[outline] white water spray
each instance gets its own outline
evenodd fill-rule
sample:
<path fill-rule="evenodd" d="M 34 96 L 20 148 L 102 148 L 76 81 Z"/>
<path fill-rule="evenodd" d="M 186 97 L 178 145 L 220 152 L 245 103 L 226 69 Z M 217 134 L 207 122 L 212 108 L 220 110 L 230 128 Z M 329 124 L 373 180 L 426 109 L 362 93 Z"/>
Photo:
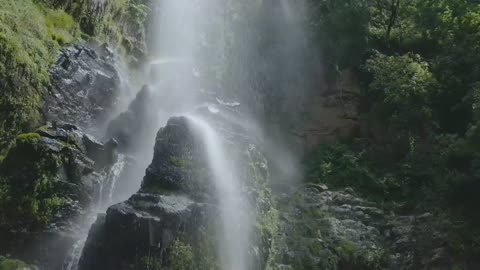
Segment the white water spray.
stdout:
<path fill-rule="evenodd" d="M 116 163 L 103 175 L 99 179 L 99 197 L 97 203 L 93 206 L 95 210 L 90 214 L 86 223 L 81 229 L 82 230 L 80 239 L 73 246 L 69 256 L 66 259 L 64 265 L 65 265 L 64 270 L 76 270 L 78 267 L 79 261 L 88 236 L 89 227 L 95 222 L 96 216 L 100 213 L 104 213 L 108 207 L 114 203 L 114 192 L 117 182 L 120 177 L 126 162 L 126 157 L 119 153 Z"/>
<path fill-rule="evenodd" d="M 209 123 L 200 117 L 189 115 L 187 116 L 198 135 L 203 141 L 206 151 L 206 157 L 214 178 L 214 182 L 219 202 L 220 212 L 221 226 L 219 234 L 220 241 L 218 254 L 224 270 L 247 270 L 249 265 L 248 252 L 250 241 L 250 237 L 252 222 L 250 216 L 251 210 L 246 199 L 242 195 L 242 186 L 239 180 L 238 174 L 231 156 L 227 152 L 223 145 L 223 139 Z"/>
<path fill-rule="evenodd" d="M 138 130 L 134 132 L 149 134 L 145 138 L 152 135 L 151 142 L 146 142 L 138 149 L 136 158 L 142 160 L 141 164 L 150 159 L 154 141 L 154 132 L 164 125 L 171 116 L 182 114 L 209 103 L 216 103 L 222 106 L 237 107 L 240 103 L 224 101 L 225 97 L 219 94 L 213 86 L 216 78 L 206 76 L 207 70 L 215 69 L 219 63 L 230 57 L 230 61 L 238 61 L 236 70 L 258 69 L 252 66 L 256 59 L 227 55 L 227 49 L 220 44 L 229 38 L 226 30 L 225 21 L 241 21 L 241 16 L 245 16 L 229 9 L 238 4 L 233 1 L 211 0 L 161 0 L 154 12 L 153 29 L 156 41 L 151 48 L 151 53 L 155 59 L 151 61 L 151 79 L 149 83 L 153 91 L 156 103 L 147 109 L 159 116 L 158 126 L 150 126 L 151 130 Z M 251 208 L 248 203 L 233 157 L 226 147 L 224 139 L 218 130 L 201 116 L 189 114 L 187 116 L 205 147 L 205 157 L 212 173 L 219 204 L 219 219 L 220 227 L 217 232 L 220 242 L 217 251 L 222 270 L 252 270 L 251 256 L 253 226 L 254 221 Z M 274 4 L 274 0 L 269 1 L 278 8 L 282 9 L 285 16 L 267 16 L 275 22 L 277 32 L 282 32 L 285 40 L 277 38 L 288 45 L 285 53 L 294 58 L 298 58 L 295 54 L 302 48 L 299 44 L 298 31 L 292 27 L 286 28 L 277 22 L 295 21 L 295 13 L 289 0 L 282 0 Z M 102 188 L 108 203 L 101 202 L 102 208 L 99 212 L 103 212 L 115 198 L 115 185 L 124 164 L 120 162 L 114 165 L 110 174 L 113 179 L 103 179 Z M 272 82 L 278 77 L 285 77 L 283 73 L 289 73 L 289 69 L 296 69 L 296 65 L 290 67 L 290 58 L 286 58 L 280 65 L 270 63 L 268 56 L 268 64 L 265 72 L 273 76 Z M 85 240 L 84 239 L 75 246 L 72 258 L 67 265 L 67 270 L 76 270 Z M 242 51 L 256 50 L 255 41 L 250 39 L 242 40 L 238 39 Z M 246 80 L 236 84 L 235 89 L 250 88 L 248 75 Z M 291 163 L 283 153 L 278 155 L 282 160 L 280 168 Z M 208 106 L 210 113 L 221 113 L 217 107 Z M 262 1 L 250 0 L 252 6 L 258 7 Z M 281 75 L 278 71 L 279 67 L 285 69 Z M 278 151 L 271 151 L 279 154 L 277 147 L 271 146 Z M 269 57 L 277 58 L 276 53 Z M 273 33 L 261 33 L 269 36 Z"/>

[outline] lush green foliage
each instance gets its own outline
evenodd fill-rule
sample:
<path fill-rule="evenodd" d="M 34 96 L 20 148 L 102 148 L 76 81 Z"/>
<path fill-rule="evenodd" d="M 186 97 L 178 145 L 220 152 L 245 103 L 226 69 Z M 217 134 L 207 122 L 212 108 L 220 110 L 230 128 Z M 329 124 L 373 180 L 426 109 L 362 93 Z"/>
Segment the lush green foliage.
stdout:
<path fill-rule="evenodd" d="M 49 66 L 53 62 L 55 54 L 60 45 L 74 40 L 79 33 L 77 25 L 69 15 L 62 11 L 47 8 L 30 0 L 0 0 L 0 23 L 0 88 L 2 92 L 0 99 L 0 146 L 2 147 L 22 130 L 31 128 L 39 119 L 39 106 L 47 84 L 49 80 L 48 75 Z"/>
<path fill-rule="evenodd" d="M 380 121 L 395 132 L 411 134 L 419 134 L 425 130 L 426 126 L 432 122 L 432 111 L 430 103 L 434 94 L 436 83 L 432 73 L 430 72 L 428 63 L 423 61 L 419 55 L 414 55 L 409 54 L 400 56 L 393 56 L 377 55 L 367 61 L 367 68 L 373 75 L 373 79 L 369 86 L 370 100 L 373 104 L 372 109 L 372 116 L 384 117 Z"/>
<path fill-rule="evenodd" d="M 352 187 L 366 196 L 370 198 L 382 201 L 391 196 L 399 190 L 399 184 L 390 177 L 386 176 L 381 177 L 370 165 L 365 151 L 356 151 L 347 144 L 335 141 L 335 142 L 321 144 L 307 159 L 309 163 L 307 165 L 307 178 L 309 182 L 316 183 L 326 183 L 330 188 L 339 189 L 346 187 Z"/>
<path fill-rule="evenodd" d="M 182 241 L 178 240 L 174 243 L 171 254 L 172 268 L 174 270 L 189 270 L 194 269 L 194 254 L 191 246 L 182 242 Z"/>
<path fill-rule="evenodd" d="M 318 43 L 329 69 L 339 73 L 350 69 L 358 72 L 363 88 L 361 109 L 369 132 L 350 142 L 341 143 L 335 142 L 322 145 L 307 158 L 308 181 L 327 183 L 336 188 L 350 186 L 365 195 L 384 201 L 399 203 L 408 202 L 411 210 L 448 213 L 451 224 L 458 223 L 464 224 L 454 229 L 451 237 L 458 238 L 465 252 L 472 254 L 479 250 L 479 245 L 472 239 L 478 230 L 470 229 L 480 224 L 480 217 L 476 208 L 480 202 L 477 197 L 480 192 L 479 149 L 480 33 L 480 2 L 464 0 L 391 0 L 379 1 L 357 0 L 333 0 L 319 1 L 311 0 L 312 20 L 312 33 L 319 37 Z M 462 236 L 460 232 L 470 230 L 469 237 Z"/>
<path fill-rule="evenodd" d="M 42 100 L 48 86 L 49 80 L 48 71 L 59 48 L 67 43 L 75 41 L 80 37 L 101 43 L 106 41 L 130 54 L 133 59 L 141 57 L 145 54 L 144 35 L 144 24 L 148 10 L 144 0 L 123 0 L 107 1 L 102 12 L 91 9 L 99 4 L 92 0 L 80 1 L 38 0 L 0 0 L 0 88 L 2 92 L 0 96 L 0 147 L 5 148 L 15 137 L 19 133 L 30 130 L 42 119 L 39 113 Z"/>
<path fill-rule="evenodd" d="M 63 157 L 59 153 L 51 152 L 46 144 L 40 140 L 40 136 L 36 133 L 18 135 L 16 142 L 3 162 L 0 167 L 0 223 L 1 227 L 22 226 L 25 228 L 34 229 L 41 225 L 48 224 L 60 210 L 68 197 L 67 192 L 58 189 L 56 179 L 60 166 L 65 162 Z"/>
<path fill-rule="evenodd" d="M 0 256 L 0 270 L 30 270 L 39 269 L 35 267 L 36 266 L 30 265 L 21 261 L 3 257 Z"/>

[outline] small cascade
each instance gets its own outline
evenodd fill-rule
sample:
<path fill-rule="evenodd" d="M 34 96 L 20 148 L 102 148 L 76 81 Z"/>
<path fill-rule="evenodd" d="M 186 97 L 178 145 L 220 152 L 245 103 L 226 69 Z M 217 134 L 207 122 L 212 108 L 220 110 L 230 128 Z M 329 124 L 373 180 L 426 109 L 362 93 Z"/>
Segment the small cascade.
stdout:
<path fill-rule="evenodd" d="M 222 264 L 222 269 L 227 270 L 245 270 L 250 269 L 249 264 L 248 251 L 250 243 L 250 238 L 252 222 L 249 213 L 252 213 L 247 201 L 242 195 L 241 184 L 232 158 L 227 152 L 223 145 L 223 139 L 209 123 L 200 117 L 189 115 L 187 117 L 191 122 L 198 135 L 202 140 L 204 144 L 209 166 L 213 174 L 216 191 L 219 200 L 221 224 L 218 235 L 220 242 L 218 249 L 218 254 Z"/>
<path fill-rule="evenodd" d="M 105 207 L 105 209 L 113 203 L 114 203 L 114 192 L 117 182 L 121 175 L 125 166 L 126 160 L 126 156 L 121 154 L 119 154 L 117 162 L 113 165 L 111 169 L 110 169 L 106 178 L 107 182 L 105 186 L 107 187 L 107 190 L 103 192 L 108 192 L 106 198 L 102 203 Z"/>
<path fill-rule="evenodd" d="M 82 238 L 75 243 L 70 254 L 66 259 L 65 266 L 64 270 L 73 270 L 77 269 L 78 265 L 86 240 L 86 238 Z"/>
<path fill-rule="evenodd" d="M 64 270 L 76 270 L 78 267 L 79 261 L 83 251 L 88 235 L 89 230 L 91 226 L 95 221 L 98 214 L 103 213 L 114 203 L 114 192 L 117 183 L 125 166 L 126 160 L 126 156 L 119 153 L 116 163 L 105 173 L 101 175 L 98 180 L 99 182 L 99 190 L 97 204 L 91 207 L 94 209 L 88 218 L 88 222 L 81 229 L 81 237 L 73 246 L 69 256 L 65 259 L 64 266 Z"/>

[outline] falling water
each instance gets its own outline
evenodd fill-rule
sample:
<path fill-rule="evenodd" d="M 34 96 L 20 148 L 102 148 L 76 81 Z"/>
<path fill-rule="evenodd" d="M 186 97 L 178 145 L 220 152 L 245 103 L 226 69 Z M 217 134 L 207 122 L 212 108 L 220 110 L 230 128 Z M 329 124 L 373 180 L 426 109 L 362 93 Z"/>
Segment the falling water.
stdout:
<path fill-rule="evenodd" d="M 114 192 L 117 182 L 120 177 L 126 162 L 126 158 L 125 155 L 119 154 L 116 162 L 107 172 L 100 176 L 99 181 L 99 197 L 97 203 L 93 206 L 94 208 L 92 212 L 89 216 L 85 226 L 82 227 L 81 237 L 73 246 L 69 256 L 66 259 L 64 265 L 65 265 L 64 270 L 76 270 L 85 244 L 88 236 L 88 230 L 95 221 L 96 216 L 100 213 L 104 213 L 108 207 L 114 203 Z"/>
<path fill-rule="evenodd" d="M 238 21 L 240 16 L 249 16 L 250 20 L 259 14 L 239 14 L 229 9 L 239 3 L 223 0 L 160 0 L 154 11 L 150 35 L 153 40 L 151 47 L 151 77 L 148 83 L 153 90 L 155 103 L 147 109 L 158 115 L 158 126 L 151 126 L 149 130 L 139 130 L 135 132 L 151 135 L 151 143 L 145 143 L 137 152 L 137 159 L 146 160 L 150 159 L 154 141 L 154 131 L 163 126 L 170 117 L 192 111 L 206 103 L 216 103 L 222 106 L 236 107 L 241 103 L 224 101 L 225 97 L 219 90 L 214 87 L 217 77 L 211 73 L 229 57 L 234 57 L 227 60 L 238 66 L 235 70 L 256 70 L 257 59 L 252 59 L 252 51 L 257 49 L 255 44 L 256 34 L 251 35 L 253 39 L 238 40 L 239 46 L 233 48 L 246 52 L 245 57 L 231 56 L 227 55 L 227 31 L 231 30 L 225 25 L 227 21 L 214 21 L 219 18 L 223 20 Z M 219 226 L 217 234 L 219 239 L 218 254 L 222 270 L 249 270 L 252 265 L 249 252 L 254 221 L 251 216 L 251 210 L 247 200 L 243 196 L 242 185 L 233 158 L 225 147 L 225 140 L 214 125 L 198 115 L 191 113 L 186 115 L 205 147 L 205 156 L 213 176 L 213 180 L 219 203 Z M 272 82 L 278 76 L 283 76 L 296 66 L 290 66 L 291 58 L 299 58 L 293 54 L 299 51 L 298 29 L 284 26 L 280 22 L 292 25 L 289 21 L 295 21 L 295 12 L 292 8 L 293 4 L 287 0 L 276 1 L 272 0 L 264 0 L 281 11 L 283 16 L 268 15 L 269 20 L 274 21 L 278 33 L 282 32 L 285 59 L 278 64 L 266 57 L 267 64 L 258 65 L 266 68 L 265 74 L 273 74 Z M 126 161 L 122 156 L 102 181 L 102 198 L 98 212 L 104 212 L 115 197 L 115 185 Z M 85 241 L 84 238 L 75 245 L 71 257 L 66 264 L 66 270 L 76 270 Z M 247 75 L 245 80 L 233 80 L 229 85 L 232 91 L 238 89 L 251 88 L 254 80 Z M 263 1 L 251 0 L 242 0 L 259 9 Z M 220 113 L 217 108 L 209 107 L 211 113 Z M 260 35 L 276 35 L 269 32 Z M 243 29 L 239 31 L 252 31 L 252 29 Z M 286 69 L 281 72 L 276 72 L 281 68 Z M 281 164 L 292 163 L 288 161 Z"/>
<path fill-rule="evenodd" d="M 203 141 L 206 151 L 206 157 L 211 170 L 213 172 L 213 176 L 220 207 L 221 231 L 218 235 L 220 239 L 219 250 L 219 256 L 224 270 L 245 270 L 249 269 L 248 251 L 251 228 L 251 221 L 248 214 L 250 211 L 247 201 L 242 197 L 242 191 L 235 165 L 223 146 L 223 139 L 210 124 L 200 117 L 188 115 L 188 117 L 198 135 Z"/>

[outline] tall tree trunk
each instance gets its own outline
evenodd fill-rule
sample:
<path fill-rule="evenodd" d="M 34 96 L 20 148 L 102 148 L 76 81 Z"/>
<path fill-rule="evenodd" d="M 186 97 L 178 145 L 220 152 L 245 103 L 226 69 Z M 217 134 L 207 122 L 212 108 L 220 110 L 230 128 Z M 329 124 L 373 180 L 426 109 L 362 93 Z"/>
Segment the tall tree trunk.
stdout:
<path fill-rule="evenodd" d="M 391 0 L 391 15 L 388 24 L 386 35 L 386 41 L 388 45 L 389 43 L 391 32 L 397 20 L 400 6 L 400 0 Z"/>

